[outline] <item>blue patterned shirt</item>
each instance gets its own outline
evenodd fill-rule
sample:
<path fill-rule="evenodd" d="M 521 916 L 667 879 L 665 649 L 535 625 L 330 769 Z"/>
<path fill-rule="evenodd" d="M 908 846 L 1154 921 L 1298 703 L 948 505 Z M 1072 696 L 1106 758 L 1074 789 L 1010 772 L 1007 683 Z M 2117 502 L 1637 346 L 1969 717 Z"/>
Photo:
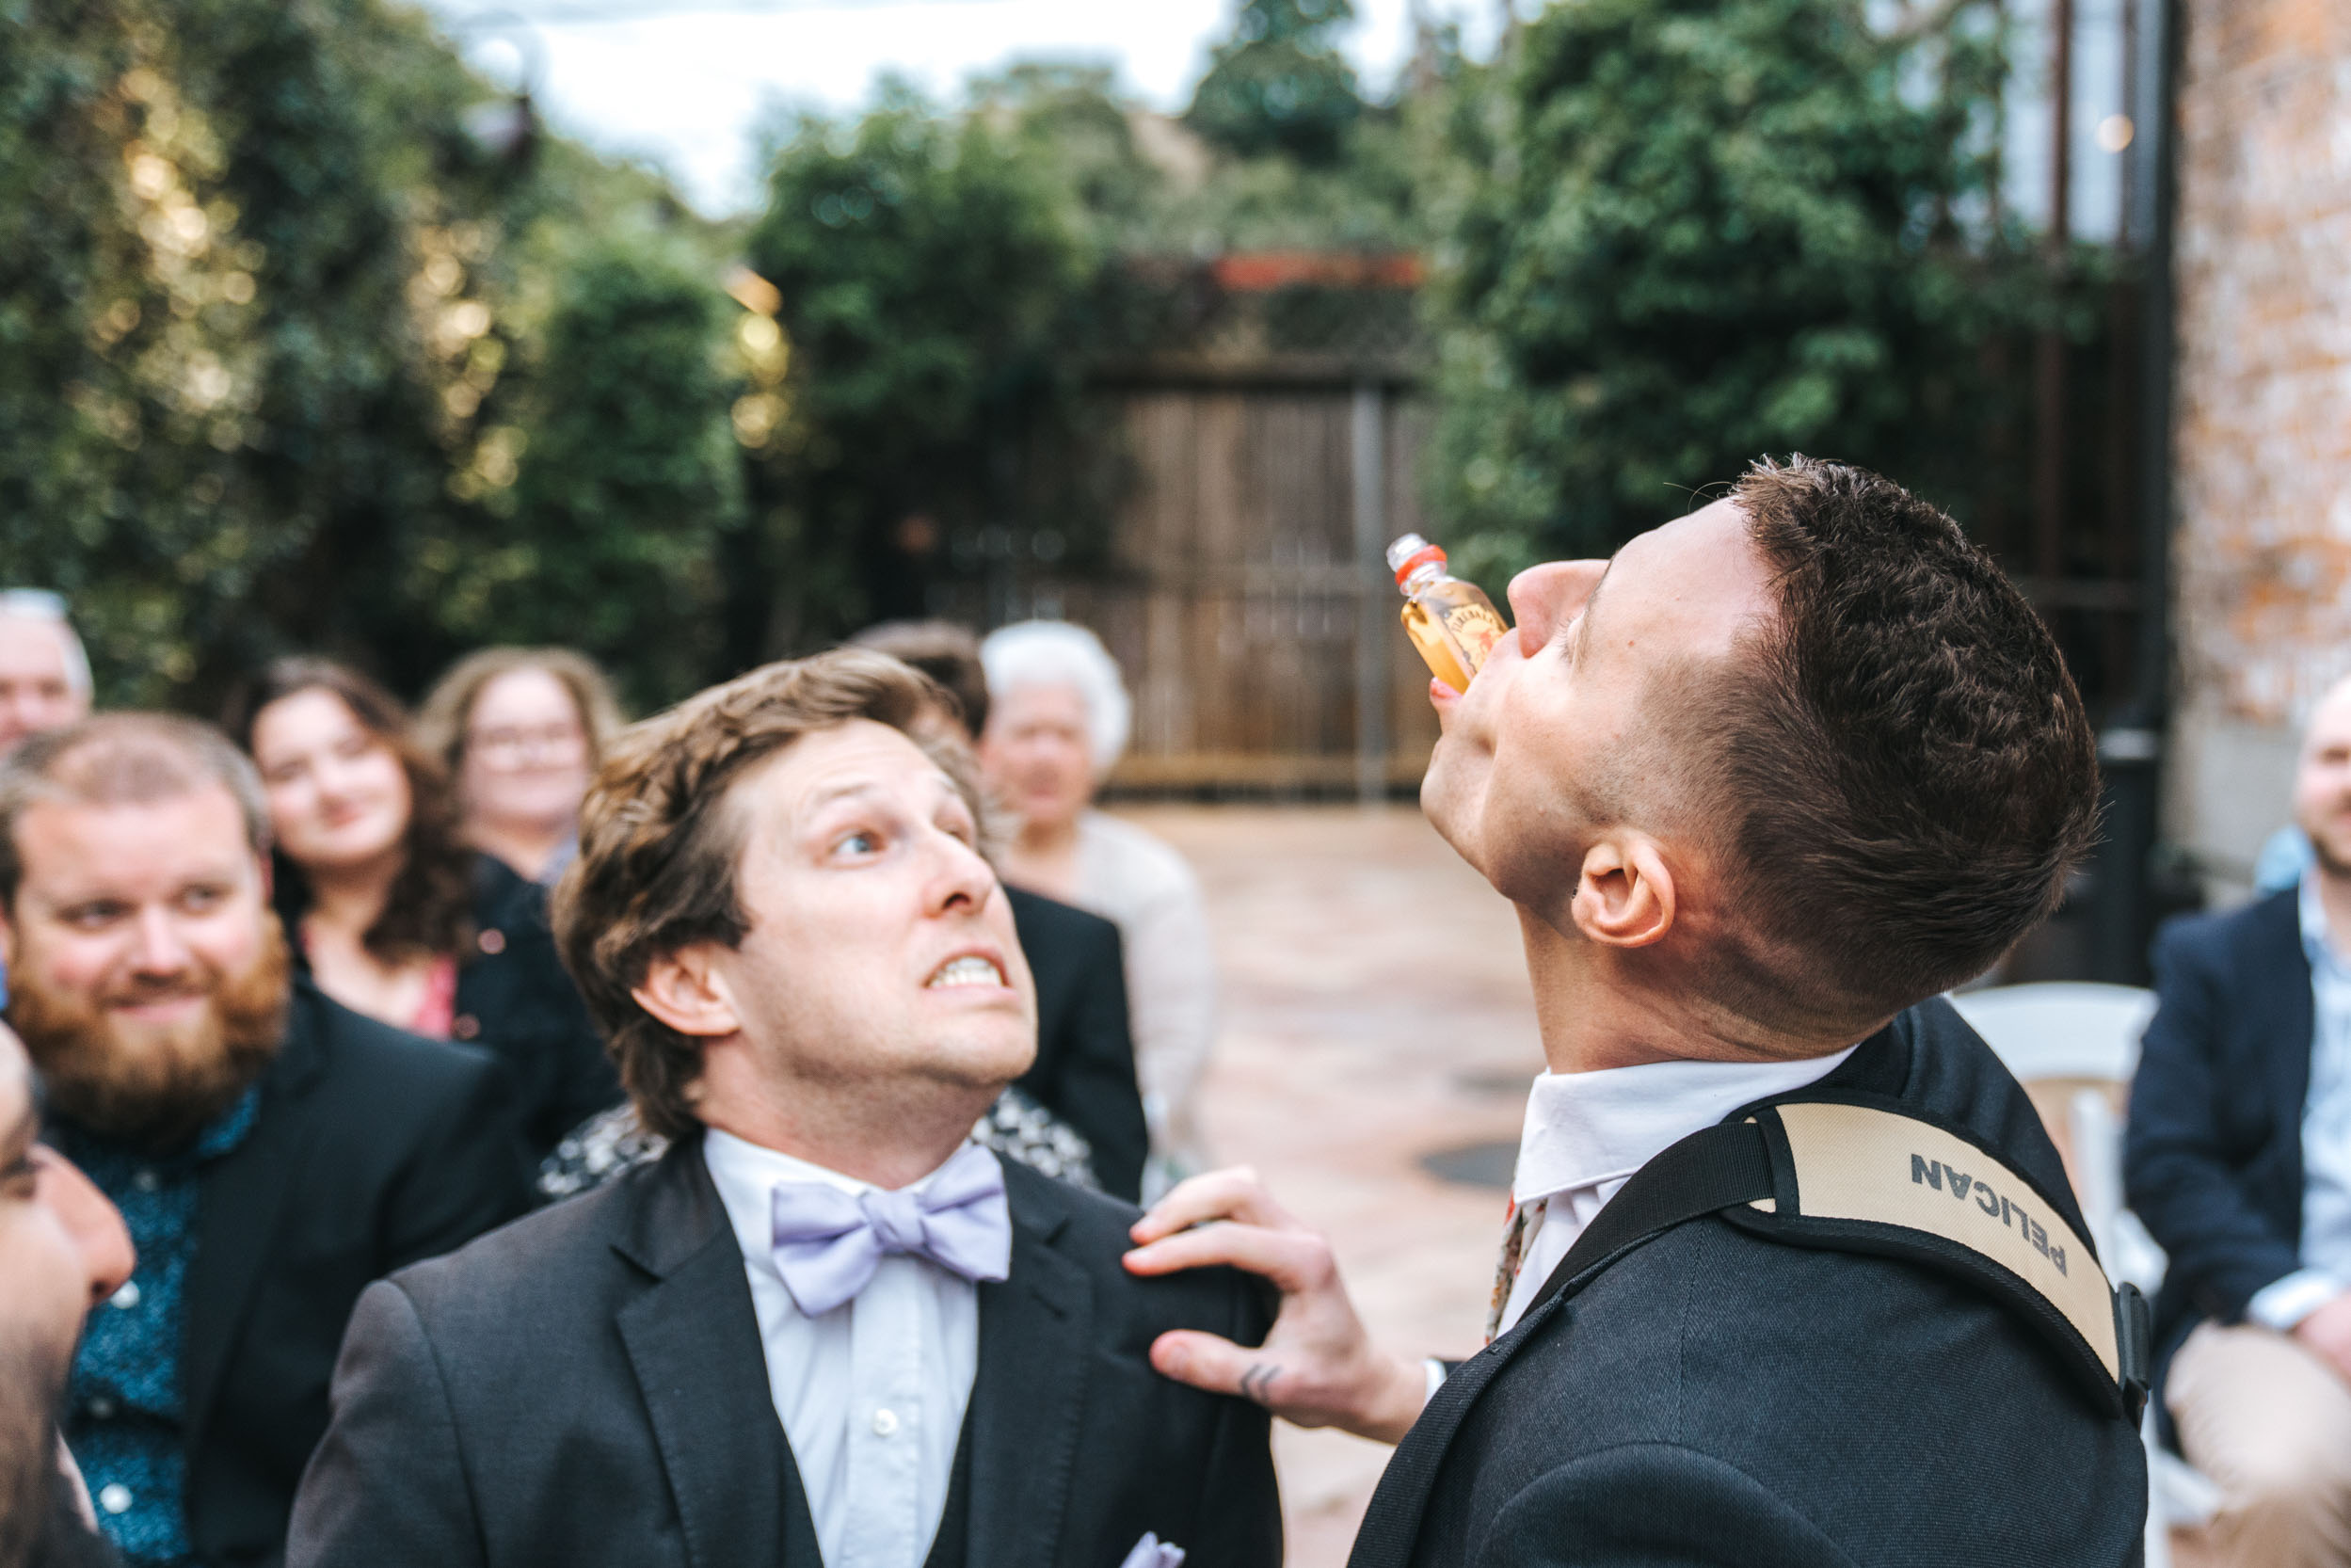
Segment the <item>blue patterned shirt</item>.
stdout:
<path fill-rule="evenodd" d="M 185 1277 L 197 1245 L 198 1201 L 203 1168 L 238 1146 L 255 1123 L 261 1091 L 256 1086 L 205 1127 L 188 1148 L 168 1158 L 152 1158 L 60 1122 L 54 1130 L 57 1144 L 120 1208 L 138 1255 L 132 1278 L 91 1314 L 72 1367 L 65 1428 L 68 1442 L 88 1482 L 102 1527 L 130 1562 L 147 1568 L 197 1563 L 186 1520 L 182 1358 Z"/>

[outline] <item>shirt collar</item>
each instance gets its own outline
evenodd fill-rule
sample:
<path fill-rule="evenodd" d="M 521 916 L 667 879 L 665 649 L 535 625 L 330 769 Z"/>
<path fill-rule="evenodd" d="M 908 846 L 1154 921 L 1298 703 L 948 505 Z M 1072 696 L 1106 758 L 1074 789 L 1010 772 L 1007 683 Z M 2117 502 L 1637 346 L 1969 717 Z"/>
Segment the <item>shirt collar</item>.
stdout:
<path fill-rule="evenodd" d="M 236 1150 L 251 1132 L 257 1121 L 263 1091 L 258 1083 L 248 1087 L 235 1101 L 206 1122 L 188 1144 L 168 1155 L 149 1155 L 117 1140 L 91 1131 L 54 1112 L 49 1126 L 59 1147 L 77 1163 L 86 1167 L 116 1164 L 155 1171 L 169 1179 L 179 1179 Z"/>
<path fill-rule="evenodd" d="M 2300 935 L 2306 956 L 2313 968 L 2341 968 L 2344 967 L 2329 928 L 2318 880 L 2319 872 L 2314 865 L 2304 870 L 2298 884 L 2297 904 Z"/>
<path fill-rule="evenodd" d="M 854 1195 L 876 1190 L 875 1185 L 782 1152 L 760 1145 L 715 1128 L 705 1129 L 702 1156 L 744 1256 L 757 1268 L 774 1272 L 772 1190 L 781 1181 L 817 1182 Z M 936 1168 L 904 1190 L 920 1192 L 938 1174 Z"/>
<path fill-rule="evenodd" d="M 1625 1178 L 1667 1147 L 1751 1102 L 1792 1091 L 1822 1079 L 1859 1048 L 1855 1046 L 1830 1055 L 1791 1062 L 1724 1062 L 1678 1060 L 1569 1074 L 1542 1073 L 1533 1080 L 1513 1185 L 1513 1197 L 1521 1207 L 1559 1192 Z"/>
<path fill-rule="evenodd" d="M 232 1152 L 249 1134 L 257 1119 L 261 1092 L 259 1084 L 248 1088 L 233 1104 L 221 1112 L 200 1132 L 193 1145 L 193 1153 L 198 1161 L 208 1161 Z"/>

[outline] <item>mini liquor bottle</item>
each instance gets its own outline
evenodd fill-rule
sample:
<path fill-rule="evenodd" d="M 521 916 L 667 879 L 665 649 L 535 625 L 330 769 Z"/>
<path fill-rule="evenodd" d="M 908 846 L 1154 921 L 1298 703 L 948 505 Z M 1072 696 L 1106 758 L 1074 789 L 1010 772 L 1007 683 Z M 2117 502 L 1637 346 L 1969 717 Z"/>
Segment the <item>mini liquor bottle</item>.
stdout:
<path fill-rule="evenodd" d="M 1482 589 L 1448 574 L 1445 551 L 1415 534 L 1406 534 L 1388 547 L 1385 558 L 1406 600 L 1401 615 L 1403 626 L 1436 678 L 1457 692 L 1465 692 L 1494 645 L 1509 632 L 1509 628 Z"/>

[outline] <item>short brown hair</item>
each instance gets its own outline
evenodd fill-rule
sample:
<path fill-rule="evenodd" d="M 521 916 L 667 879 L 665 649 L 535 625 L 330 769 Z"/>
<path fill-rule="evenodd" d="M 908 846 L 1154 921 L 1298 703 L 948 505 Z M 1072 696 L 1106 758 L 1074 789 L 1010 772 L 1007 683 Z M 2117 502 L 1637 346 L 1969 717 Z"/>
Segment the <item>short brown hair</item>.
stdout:
<path fill-rule="evenodd" d="M 964 626 L 942 620 L 903 620 L 879 623 L 851 636 L 847 646 L 872 648 L 905 663 L 933 680 L 952 698 L 957 719 L 974 739 L 984 730 L 989 710 L 989 690 L 977 635 Z"/>
<path fill-rule="evenodd" d="M 18 821 L 27 808 L 44 802 L 94 806 L 140 805 L 183 797 L 215 785 L 226 790 L 238 805 L 249 845 L 257 856 L 267 852 L 270 826 L 262 786 L 250 761 L 219 730 L 193 719 L 159 712 L 113 712 L 87 718 L 69 728 L 30 736 L 0 760 L 0 908 L 12 910 L 23 874 L 22 855 L 15 837 Z"/>
<path fill-rule="evenodd" d="M 2096 834 L 2099 785 L 2093 731 L 2055 640 L 2019 591 L 1950 517 L 1887 480 L 1855 467 L 1795 456 L 1787 464 L 1759 461 L 1731 491 L 1774 581 L 1777 614 L 1752 635 L 1751 659 L 1722 715 L 1717 777 L 1732 804 L 1725 833 L 1736 870 L 1729 896 L 1768 946 L 1801 955 L 1803 971 L 1752 1010 L 1780 1024 L 1867 1024 L 1984 971 L 2053 910 Z"/>
<path fill-rule="evenodd" d="M 602 669 L 584 654 L 567 648 L 502 646 L 479 649 L 458 660 L 440 678 L 421 704 L 413 728 L 418 744 L 434 755 L 454 777 L 461 765 L 472 712 L 484 689 L 496 679 L 518 670 L 540 669 L 560 682 L 571 696 L 586 739 L 589 760 L 594 763 L 626 722 Z"/>
<path fill-rule="evenodd" d="M 968 750 L 928 720 L 942 700 L 940 689 L 924 675 L 882 653 L 847 648 L 760 667 L 630 728 L 616 738 L 587 793 L 582 813 L 579 855 L 553 890 L 552 919 L 562 957 L 604 1032 L 623 1083 L 648 1129 L 678 1137 L 698 1125 L 693 1091 L 701 1070 L 701 1042 L 655 1019 L 631 995 L 656 958 L 697 942 L 736 946 L 750 927 L 737 892 L 744 824 L 725 804 L 743 776 L 801 737 L 864 718 L 902 730 L 944 770 L 977 816 L 980 798 Z"/>
<path fill-rule="evenodd" d="M 415 741 L 408 710 L 382 686 L 359 671 L 329 660 L 303 655 L 273 662 L 232 707 L 232 733 L 249 755 L 256 719 L 268 706 L 307 690 L 322 690 L 339 698 L 360 726 L 393 753 L 407 776 L 411 799 L 410 820 L 403 840 L 404 857 L 379 915 L 361 938 L 364 949 L 381 961 L 399 962 L 424 955 L 455 954 L 462 961 L 472 956 L 472 871 L 473 853 L 461 840 L 454 792 L 445 768 Z M 307 875 L 281 851 L 276 858 L 275 902 L 290 934 L 298 933 L 311 898 Z"/>

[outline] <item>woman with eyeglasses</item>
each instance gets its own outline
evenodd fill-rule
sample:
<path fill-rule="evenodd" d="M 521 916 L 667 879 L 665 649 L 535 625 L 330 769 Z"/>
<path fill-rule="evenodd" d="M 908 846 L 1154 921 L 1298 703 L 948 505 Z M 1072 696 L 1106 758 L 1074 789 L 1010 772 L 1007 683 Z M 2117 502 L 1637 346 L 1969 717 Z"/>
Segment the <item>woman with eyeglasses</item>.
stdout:
<path fill-rule="evenodd" d="M 456 663 L 438 680 L 419 711 L 418 742 L 440 760 L 455 782 L 463 839 L 534 881 L 552 887 L 574 854 L 580 804 L 601 751 L 624 722 L 606 678 L 590 659 L 567 648 L 501 647 L 478 650 Z"/>
<path fill-rule="evenodd" d="M 318 988 L 343 1005 L 414 1033 L 484 1046 L 505 1062 L 516 1094 L 514 1125 L 535 1159 L 547 1154 L 570 1128 L 620 1098 L 617 1079 L 583 1002 L 557 957 L 546 916 L 546 889 L 464 835 L 447 771 L 412 735 L 406 709 L 374 680 L 329 661 L 297 657 L 268 667 L 230 728 L 252 756 L 264 782 L 275 843 L 275 900 L 295 952 Z"/>

